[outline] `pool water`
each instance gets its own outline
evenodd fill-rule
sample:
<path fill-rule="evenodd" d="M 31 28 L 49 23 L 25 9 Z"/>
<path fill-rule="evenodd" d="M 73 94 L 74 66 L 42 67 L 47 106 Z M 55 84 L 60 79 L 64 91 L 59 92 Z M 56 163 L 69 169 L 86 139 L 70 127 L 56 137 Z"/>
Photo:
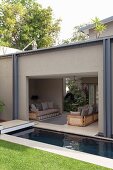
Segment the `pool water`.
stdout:
<path fill-rule="evenodd" d="M 73 134 L 71 134 L 60 132 L 53 131 L 41 129 L 33 127 L 34 128 L 28 128 L 21 130 L 20 130 L 13 132 L 7 133 L 10 135 L 18 136 L 19 137 L 28 139 L 32 140 L 49 144 L 53 145 L 70 149 L 78 151 L 82 151 L 83 152 L 88 153 L 105 157 L 113 159 L 113 143 L 112 141 L 102 140 L 100 139 L 87 137 Z"/>

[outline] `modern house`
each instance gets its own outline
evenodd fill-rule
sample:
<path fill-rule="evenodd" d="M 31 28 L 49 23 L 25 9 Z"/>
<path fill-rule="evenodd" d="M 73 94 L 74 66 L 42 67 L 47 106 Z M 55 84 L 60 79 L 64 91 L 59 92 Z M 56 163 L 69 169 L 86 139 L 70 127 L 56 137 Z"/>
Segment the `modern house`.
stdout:
<path fill-rule="evenodd" d="M 113 37 L 105 37 L 103 38 L 65 45 L 58 46 L 44 49 L 33 50 L 29 51 L 16 53 L 8 55 L 0 55 L 0 95 L 1 99 L 6 105 L 4 112 L 0 114 L 0 119 L 5 120 L 20 119 L 25 120 L 29 120 L 29 105 L 31 101 L 31 95 L 38 95 L 42 99 L 53 101 L 57 104 L 60 109 L 61 114 L 63 111 L 63 100 L 65 88 L 65 79 L 69 77 L 76 77 L 80 78 L 82 82 L 92 85 L 92 91 L 95 103 L 97 99 L 98 105 L 98 133 L 107 137 L 112 137 L 113 131 L 113 108 L 112 110 L 113 104 L 113 91 L 112 74 L 113 60 L 112 62 L 113 54 Z"/>
<path fill-rule="evenodd" d="M 112 36 L 113 34 L 113 16 L 111 16 L 111 17 L 103 19 L 103 20 L 100 21 L 107 26 L 107 30 L 106 28 L 104 32 L 103 30 L 103 33 L 99 36 L 101 37 Z M 80 27 L 80 31 L 81 31 L 88 35 L 90 39 L 95 39 L 96 37 L 96 33 L 94 29 L 94 24 L 89 24 L 85 26 L 81 28 Z"/>

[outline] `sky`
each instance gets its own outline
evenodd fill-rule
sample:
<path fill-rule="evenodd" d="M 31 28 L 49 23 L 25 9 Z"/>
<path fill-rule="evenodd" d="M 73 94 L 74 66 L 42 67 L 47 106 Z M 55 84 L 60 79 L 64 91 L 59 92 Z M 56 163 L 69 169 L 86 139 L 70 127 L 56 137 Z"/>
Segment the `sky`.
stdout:
<path fill-rule="evenodd" d="M 78 25 L 91 22 L 91 19 L 96 17 L 96 16 L 102 19 L 112 16 L 113 16 L 113 0 L 36 0 L 43 6 L 41 7 L 46 7 L 50 6 L 53 10 L 53 15 L 55 19 L 62 18 L 61 27 L 60 39 L 66 39 L 71 37 L 73 32 L 73 28 Z"/>

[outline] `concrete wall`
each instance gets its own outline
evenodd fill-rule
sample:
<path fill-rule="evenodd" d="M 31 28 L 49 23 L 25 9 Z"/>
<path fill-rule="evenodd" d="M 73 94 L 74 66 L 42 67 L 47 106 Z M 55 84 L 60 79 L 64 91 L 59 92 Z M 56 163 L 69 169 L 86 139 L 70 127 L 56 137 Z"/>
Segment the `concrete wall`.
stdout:
<path fill-rule="evenodd" d="M 102 44 L 98 45 L 82 46 L 69 49 L 64 49 L 47 51 L 39 52 L 38 53 L 33 55 L 23 56 L 19 58 L 19 107 L 19 111 L 20 115 L 19 116 L 21 119 L 28 120 L 28 103 L 27 99 L 28 95 L 27 93 L 28 89 L 28 77 L 37 76 L 37 78 L 47 78 L 51 76 L 55 78 L 66 76 L 77 75 L 98 75 L 99 103 L 99 131 L 102 132 L 103 130 L 103 48 Z"/>
<path fill-rule="evenodd" d="M 29 82 L 29 97 L 30 97 L 29 99 L 30 103 L 33 103 L 32 99 L 31 101 L 31 96 L 33 95 L 37 95 L 39 96 L 39 100 L 44 101 L 53 101 L 54 104 L 60 108 L 60 112 L 62 113 L 63 109 L 63 84 L 62 79 L 58 79 L 58 78 L 56 79 L 30 79 Z"/>
<path fill-rule="evenodd" d="M 0 58 L 0 100 L 4 102 L 5 104 L 5 108 L 3 113 L 0 113 L 0 119 L 3 120 L 11 120 L 12 118 L 12 58 Z"/>
<path fill-rule="evenodd" d="M 106 24 L 107 28 L 106 29 L 100 36 L 100 37 L 111 36 L 113 35 L 113 21 L 111 22 L 110 22 Z M 90 29 L 89 32 L 89 38 L 91 39 L 95 39 L 96 37 L 96 33 L 94 29 Z"/>

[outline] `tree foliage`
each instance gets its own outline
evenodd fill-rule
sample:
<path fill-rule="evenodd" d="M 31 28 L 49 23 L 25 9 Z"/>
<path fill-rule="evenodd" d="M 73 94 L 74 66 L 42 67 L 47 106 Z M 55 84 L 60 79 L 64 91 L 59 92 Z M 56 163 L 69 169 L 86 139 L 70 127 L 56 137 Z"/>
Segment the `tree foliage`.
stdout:
<path fill-rule="evenodd" d="M 86 104 L 87 104 L 87 98 L 86 93 L 83 89 L 81 82 L 78 80 L 76 80 L 68 79 L 67 84 L 67 86 L 69 90 L 64 99 L 64 110 L 67 111 L 77 111 L 78 109 L 78 107 L 83 106 Z"/>
<path fill-rule="evenodd" d="M 35 39 L 37 43 L 38 48 L 52 46 L 55 42 L 57 37 L 60 30 L 60 19 L 55 20 L 53 17 L 52 10 L 50 7 L 46 8 L 44 8 L 34 0 L 2 0 L 2 2 L 0 5 L 0 34 L 1 38 L 0 41 L 0 45 L 3 45 L 15 48 L 22 49 L 28 44 Z"/>
<path fill-rule="evenodd" d="M 63 43 L 64 44 L 68 44 L 74 42 L 84 41 L 90 38 L 89 37 L 89 36 L 85 34 L 85 33 L 81 31 L 81 27 L 83 27 L 87 25 L 88 24 L 81 24 L 83 25 L 76 26 L 74 27 L 74 31 L 72 37 L 68 39 L 63 40 L 62 44 Z M 96 34 L 96 38 L 99 38 L 100 36 L 107 27 L 104 23 L 103 25 L 101 21 L 98 17 L 96 17 L 90 21 L 92 21 L 92 24 L 94 24 L 94 29 Z"/>
<path fill-rule="evenodd" d="M 87 35 L 83 32 L 79 29 L 87 24 L 83 25 L 82 25 L 74 27 L 74 30 L 73 35 L 71 39 L 71 42 L 76 42 L 83 41 L 88 39 L 88 35 Z"/>
<path fill-rule="evenodd" d="M 63 44 L 67 44 L 75 42 L 84 41 L 88 39 L 89 38 L 88 35 L 87 35 L 80 30 L 80 28 L 86 25 L 86 24 L 82 25 L 76 26 L 75 25 L 74 30 L 72 37 L 68 39 L 64 40 L 63 39 Z"/>
<path fill-rule="evenodd" d="M 98 17 L 94 17 L 96 18 L 92 19 L 92 23 L 94 24 L 94 29 L 96 32 L 96 38 L 99 38 L 100 36 L 107 27 L 104 23 L 103 25 L 101 21 Z"/>
<path fill-rule="evenodd" d="M 74 96 L 74 103 L 78 106 L 84 106 L 82 105 L 86 104 L 86 95 L 82 88 L 82 85 L 78 82 L 76 81 L 78 80 L 69 80 L 67 86 L 68 84 L 69 92 L 71 92 Z"/>

